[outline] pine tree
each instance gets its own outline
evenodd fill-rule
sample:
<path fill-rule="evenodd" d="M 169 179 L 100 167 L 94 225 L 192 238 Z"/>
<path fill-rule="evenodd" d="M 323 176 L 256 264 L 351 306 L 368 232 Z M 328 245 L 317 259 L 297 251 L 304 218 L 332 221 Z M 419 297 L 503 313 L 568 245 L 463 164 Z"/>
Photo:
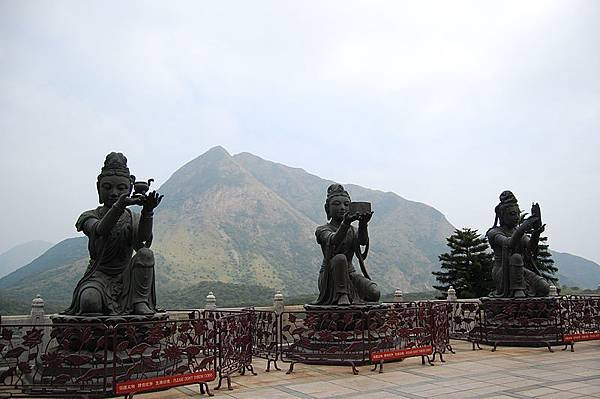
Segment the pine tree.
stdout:
<path fill-rule="evenodd" d="M 461 230 L 456 230 L 447 240 L 447 244 L 452 251 L 440 255 L 441 271 L 432 273 L 440 284 L 432 286 L 444 294 L 439 298 L 445 298 L 448 287 L 453 286 L 459 298 L 475 298 L 489 295 L 493 287 L 491 271 L 493 263 L 493 254 L 488 251 L 489 247 L 485 238 L 478 234 L 477 230 L 473 230 L 468 227 Z"/>
<path fill-rule="evenodd" d="M 554 260 L 552 259 L 552 255 L 549 250 L 549 246 L 547 243 L 548 237 L 542 235 L 539 240 L 538 248 L 538 252 L 536 260 L 537 267 L 542 277 L 549 281 L 557 287 L 558 279 L 556 275 L 558 268 L 554 264 Z"/>
<path fill-rule="evenodd" d="M 547 236 L 540 236 L 538 246 L 538 251 L 536 259 L 536 265 L 539 272 L 542 277 L 553 284 L 558 287 L 558 278 L 556 275 L 558 268 L 554 264 L 554 260 L 552 259 L 552 255 L 549 249 L 549 245 L 547 244 L 548 238 Z M 528 213 L 524 212 L 521 215 L 521 223 L 528 215 Z"/>

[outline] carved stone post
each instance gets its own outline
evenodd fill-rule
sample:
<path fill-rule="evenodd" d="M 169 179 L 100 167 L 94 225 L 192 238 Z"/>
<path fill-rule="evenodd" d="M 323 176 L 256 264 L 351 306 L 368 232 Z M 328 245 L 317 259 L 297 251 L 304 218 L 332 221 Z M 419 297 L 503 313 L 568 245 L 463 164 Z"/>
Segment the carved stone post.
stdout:
<path fill-rule="evenodd" d="M 205 309 L 208 310 L 216 310 L 217 306 L 216 305 L 216 298 L 212 291 L 207 295 L 206 300 L 206 304 Z"/>
<path fill-rule="evenodd" d="M 38 294 L 32 301 L 31 307 L 31 311 L 30 316 L 31 316 L 31 320 L 33 324 L 42 323 L 44 318 L 44 301 L 42 297 Z"/>
<path fill-rule="evenodd" d="M 393 303 L 398 303 L 403 302 L 403 294 L 401 290 L 400 289 L 396 289 L 394 293 Z"/>
<path fill-rule="evenodd" d="M 450 286 L 447 292 L 447 301 L 451 301 L 452 302 L 457 301 L 457 298 L 455 289 L 452 287 L 454 286 Z"/>
<path fill-rule="evenodd" d="M 554 285 L 550 285 L 549 288 L 549 292 L 548 296 L 558 296 L 558 291 L 556 286 Z"/>
<path fill-rule="evenodd" d="M 273 298 L 273 308 L 275 313 L 279 315 L 284 312 L 284 298 L 280 290 L 278 290 L 275 294 Z"/>

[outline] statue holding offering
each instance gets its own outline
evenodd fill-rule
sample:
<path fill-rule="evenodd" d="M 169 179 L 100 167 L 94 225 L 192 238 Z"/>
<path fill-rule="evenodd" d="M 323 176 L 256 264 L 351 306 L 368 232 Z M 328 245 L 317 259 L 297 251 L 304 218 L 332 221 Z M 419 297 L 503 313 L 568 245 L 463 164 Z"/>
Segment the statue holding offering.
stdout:
<path fill-rule="evenodd" d="M 152 240 L 153 211 L 160 203 L 163 197 L 154 191 L 146 193 L 151 182 L 135 182 L 135 178 L 128 169 L 126 157 L 121 153 L 113 152 L 107 155 L 101 171 L 97 178 L 97 189 L 101 206 L 82 213 L 76 223 L 77 230 L 83 232 L 89 239 L 88 246 L 90 261 L 87 270 L 75 288 L 71 305 L 63 314 L 68 315 L 96 316 L 129 315 L 151 315 L 157 313 L 156 304 L 154 266 L 154 254 L 149 248 Z M 134 205 L 142 205 L 141 214 L 135 213 L 128 207 Z M 135 183 L 136 195 L 130 196 Z"/>
<path fill-rule="evenodd" d="M 549 291 L 549 284 L 544 278 L 540 276 L 536 266 L 536 260 L 540 235 L 546 227 L 542 222 L 540 206 L 536 203 L 532 204 L 531 215 L 520 223 L 521 215 L 517 200 L 511 191 L 503 191 L 500 196 L 500 202 L 495 209 L 496 216 L 494 226 L 486 232 L 488 241 L 494 253 L 494 265 L 492 271 L 492 275 L 495 285 L 495 289 L 490 296 L 502 297 L 548 296 Z"/>
<path fill-rule="evenodd" d="M 341 184 L 333 184 L 328 187 L 325 209 L 329 222 L 317 228 L 315 233 L 317 242 L 321 247 L 323 255 L 323 260 L 319 275 L 319 296 L 315 305 L 343 305 L 358 304 L 366 302 L 377 302 L 381 295 L 376 283 L 371 280 L 364 266 L 364 260 L 368 253 L 369 240 L 367 226 L 373 214 L 368 203 L 352 203 L 349 195 Z M 362 275 L 355 270 L 352 260 L 355 255 L 361 267 Z M 365 251 L 361 253 L 360 245 L 366 246 Z M 358 220 L 358 228 L 351 225 Z"/>

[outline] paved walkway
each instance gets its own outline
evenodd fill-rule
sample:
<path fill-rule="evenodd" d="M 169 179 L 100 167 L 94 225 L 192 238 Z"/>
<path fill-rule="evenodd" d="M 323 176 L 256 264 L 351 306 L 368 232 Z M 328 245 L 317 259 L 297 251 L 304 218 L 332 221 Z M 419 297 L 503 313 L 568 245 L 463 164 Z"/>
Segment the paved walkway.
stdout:
<path fill-rule="evenodd" d="M 214 391 L 215 399 L 226 398 L 286 399 L 291 398 L 312 399 L 319 398 L 376 399 L 407 398 L 411 399 L 432 398 L 446 399 L 463 398 L 505 399 L 512 398 L 600 398 L 600 341 L 576 343 L 574 353 L 555 348 L 556 352 L 550 353 L 544 348 L 515 348 L 499 347 L 498 351 L 492 353 L 489 347 L 473 352 L 468 343 L 453 341 L 456 354 L 445 355 L 446 363 L 436 362 L 436 366 L 422 366 L 419 358 L 411 358 L 401 362 L 384 364 L 384 373 L 371 372 L 368 366 L 360 367 L 360 375 L 353 376 L 350 367 L 313 366 L 297 364 L 292 375 L 286 375 L 287 364 L 279 364 L 284 371 L 264 372 L 265 360 L 255 359 L 255 366 L 258 376 L 237 376 L 233 378 L 233 390 Z M 200 396 L 197 386 L 186 386 L 159 393 L 136 395 L 139 399 L 181 399 Z"/>

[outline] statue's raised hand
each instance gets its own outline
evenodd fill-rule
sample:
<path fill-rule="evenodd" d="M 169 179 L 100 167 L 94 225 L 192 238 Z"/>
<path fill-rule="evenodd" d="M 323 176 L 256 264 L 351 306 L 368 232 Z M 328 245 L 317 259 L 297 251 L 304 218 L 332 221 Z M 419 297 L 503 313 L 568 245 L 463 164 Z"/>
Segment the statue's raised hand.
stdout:
<path fill-rule="evenodd" d="M 532 206 L 531 211 L 531 215 L 538 218 L 539 222 L 537 226 L 534 227 L 539 228 L 540 228 L 542 224 L 541 209 L 538 203 L 533 203 Z"/>
<path fill-rule="evenodd" d="M 344 214 L 343 221 L 342 223 L 348 225 L 355 221 L 359 219 L 359 214 L 357 213 L 352 213 L 348 212 Z"/>
<path fill-rule="evenodd" d="M 118 207 L 124 209 L 128 206 L 135 205 L 142 205 L 143 198 L 137 197 L 130 197 L 129 194 L 122 194 L 118 199 L 115 204 Z"/>
<path fill-rule="evenodd" d="M 153 192 L 148 193 L 144 199 L 143 202 L 143 209 L 141 209 L 145 212 L 152 212 L 160 203 L 162 201 L 163 195 L 159 195 L 156 191 L 151 191 Z"/>
<path fill-rule="evenodd" d="M 365 213 L 359 215 L 359 223 L 368 223 L 371 219 L 374 212 L 372 211 Z"/>
<path fill-rule="evenodd" d="M 526 231 L 530 231 L 537 228 L 538 227 L 540 223 L 540 219 L 536 216 L 530 216 L 521 223 L 521 228 L 525 230 Z"/>

